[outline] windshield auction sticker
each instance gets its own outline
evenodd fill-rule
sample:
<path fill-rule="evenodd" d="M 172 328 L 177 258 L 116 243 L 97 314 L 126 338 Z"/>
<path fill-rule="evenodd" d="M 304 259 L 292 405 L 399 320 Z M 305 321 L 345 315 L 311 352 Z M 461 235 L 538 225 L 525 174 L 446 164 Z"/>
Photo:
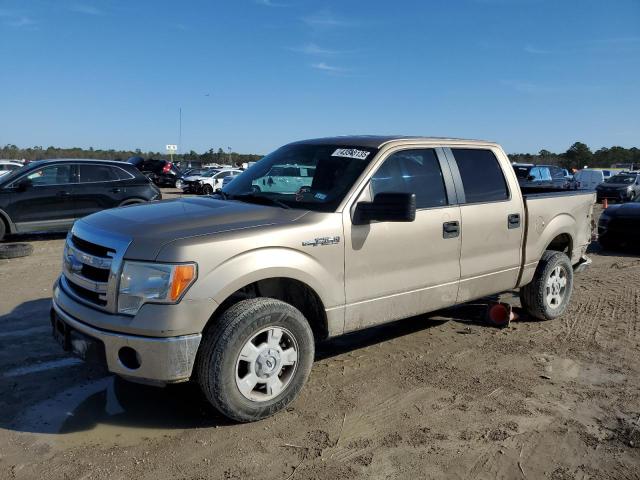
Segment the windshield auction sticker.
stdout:
<path fill-rule="evenodd" d="M 346 149 L 336 149 L 331 156 L 338 157 L 352 158 L 356 159 L 365 160 L 369 156 L 370 152 L 360 150 L 356 149 Z"/>

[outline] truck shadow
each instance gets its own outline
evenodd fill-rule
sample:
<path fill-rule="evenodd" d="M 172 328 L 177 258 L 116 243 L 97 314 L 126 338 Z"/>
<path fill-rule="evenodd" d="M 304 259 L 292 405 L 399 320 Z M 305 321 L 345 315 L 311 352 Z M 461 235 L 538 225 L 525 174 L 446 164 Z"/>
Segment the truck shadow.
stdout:
<path fill-rule="evenodd" d="M 49 333 L 44 331 L 37 334 L 38 338 L 26 339 L 24 348 L 14 350 L 17 354 L 9 360 L 3 355 L 0 367 L 0 390 L 6 393 L 0 403 L 10 407 L 0 411 L 0 428 L 21 432 L 58 435 L 67 435 L 78 433 L 96 435 L 103 439 L 110 435 L 113 442 L 121 435 L 130 438 L 169 434 L 181 429 L 230 426 L 234 424 L 216 411 L 208 402 L 196 384 L 186 383 L 161 388 L 130 383 L 112 375 L 99 368 L 80 363 L 74 363 L 63 368 L 40 370 L 17 376 L 10 373 L 13 367 L 33 362 L 34 349 L 44 360 L 40 364 L 47 363 L 47 359 L 72 359 L 63 355 Z M 442 325 L 450 320 L 475 322 L 479 310 L 471 306 L 468 311 L 456 309 L 410 318 L 352 333 L 317 344 L 315 360 L 319 361 Z M 30 329 L 36 319 L 42 331 L 48 323 L 49 298 L 24 303 L 0 319 L 6 320 L 30 317 Z M 8 339 L 0 338 L 0 349 L 4 348 Z M 34 342 L 34 348 L 29 347 L 29 342 Z"/>

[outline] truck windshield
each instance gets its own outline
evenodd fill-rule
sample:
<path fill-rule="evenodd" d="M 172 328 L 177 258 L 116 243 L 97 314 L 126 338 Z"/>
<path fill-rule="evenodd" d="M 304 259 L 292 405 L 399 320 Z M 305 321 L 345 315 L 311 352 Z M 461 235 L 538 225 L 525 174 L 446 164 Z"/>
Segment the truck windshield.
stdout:
<path fill-rule="evenodd" d="M 296 208 L 328 212 L 335 210 L 346 194 L 377 152 L 374 148 L 355 146 L 312 144 L 289 144 L 266 156 L 237 177 L 222 189 L 222 197 L 244 201 L 269 201 L 273 204 L 285 205 L 291 208 Z"/>

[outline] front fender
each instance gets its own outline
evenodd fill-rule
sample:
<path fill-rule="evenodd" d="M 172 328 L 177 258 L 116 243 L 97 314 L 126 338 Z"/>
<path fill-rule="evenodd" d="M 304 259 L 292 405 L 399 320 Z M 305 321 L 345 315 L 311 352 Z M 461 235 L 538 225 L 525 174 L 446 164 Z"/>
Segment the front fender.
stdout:
<path fill-rule="evenodd" d="M 207 273 L 196 282 L 189 293 L 190 298 L 211 298 L 219 305 L 236 291 L 245 286 L 257 281 L 272 278 L 288 278 L 297 280 L 307 285 L 317 293 L 325 309 L 344 304 L 344 295 L 343 272 L 332 272 L 323 266 L 321 262 L 309 254 L 294 249 L 282 247 L 265 247 L 247 251 L 228 259 Z"/>

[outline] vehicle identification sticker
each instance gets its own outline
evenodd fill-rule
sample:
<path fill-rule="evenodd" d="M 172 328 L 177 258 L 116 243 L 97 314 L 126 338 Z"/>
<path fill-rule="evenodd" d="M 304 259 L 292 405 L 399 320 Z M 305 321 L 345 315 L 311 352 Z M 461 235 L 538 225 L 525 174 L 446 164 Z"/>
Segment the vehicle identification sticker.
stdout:
<path fill-rule="evenodd" d="M 344 148 L 342 149 L 337 149 L 333 152 L 332 156 L 337 157 L 352 158 L 356 159 L 365 160 L 369 156 L 370 152 L 365 151 L 356 149 L 350 149 Z"/>

